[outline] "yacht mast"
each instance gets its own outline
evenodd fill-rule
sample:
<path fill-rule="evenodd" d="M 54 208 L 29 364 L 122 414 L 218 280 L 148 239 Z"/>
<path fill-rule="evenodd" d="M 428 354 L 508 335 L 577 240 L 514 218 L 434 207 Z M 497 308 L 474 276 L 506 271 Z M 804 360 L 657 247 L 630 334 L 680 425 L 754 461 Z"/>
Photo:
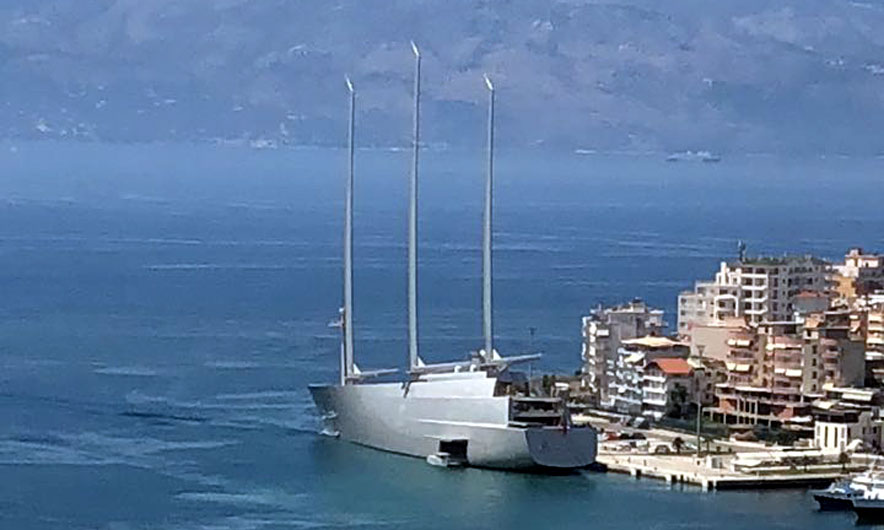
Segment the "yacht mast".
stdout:
<path fill-rule="evenodd" d="M 413 371 L 419 366 L 418 337 L 417 292 L 417 209 L 420 124 L 420 81 L 421 57 L 419 49 L 415 43 L 411 41 L 411 45 L 415 60 L 414 71 L 414 96 L 413 133 L 412 143 L 413 153 L 410 186 L 409 222 L 408 237 L 408 322 L 409 344 L 409 357 L 408 370 Z"/>
<path fill-rule="evenodd" d="M 492 201 L 494 158 L 493 152 L 494 148 L 494 123 L 495 89 L 489 77 L 485 74 L 484 79 L 488 92 L 488 120 L 487 143 L 487 170 L 485 190 L 483 249 L 483 325 L 485 358 L 489 361 L 493 359 L 492 282 Z"/>
<path fill-rule="evenodd" d="M 341 374 L 342 384 L 346 384 L 355 374 L 354 366 L 353 315 L 353 266 L 352 262 L 353 240 L 353 198 L 354 164 L 355 122 L 355 107 L 356 93 L 353 85 L 348 76 L 346 82 L 349 93 L 349 120 L 348 143 L 348 171 L 346 187 L 344 242 L 344 268 L 343 291 L 344 305 L 342 322 L 344 334 L 344 345 L 343 349 L 344 359 L 343 373 Z"/>

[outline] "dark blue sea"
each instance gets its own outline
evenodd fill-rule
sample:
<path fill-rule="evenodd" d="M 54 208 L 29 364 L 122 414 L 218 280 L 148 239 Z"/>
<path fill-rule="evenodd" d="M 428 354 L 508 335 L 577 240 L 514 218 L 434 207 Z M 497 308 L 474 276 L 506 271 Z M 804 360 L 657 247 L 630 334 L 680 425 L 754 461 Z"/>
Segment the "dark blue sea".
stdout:
<path fill-rule="evenodd" d="M 509 528 L 677 529 L 844 528 L 854 526 L 851 514 L 819 515 L 805 490 L 702 493 L 699 489 L 597 474 L 555 477 L 476 470 L 443 471 L 418 460 L 380 453 L 319 436 L 306 384 L 335 380 L 339 337 L 328 326 L 339 308 L 344 153 L 336 150 L 252 150 L 234 147 L 0 143 L 0 529 L 73 529 Z M 501 150 L 497 161 L 495 314 L 499 349 L 508 355 L 538 349 L 546 355 L 534 368 L 572 373 L 580 364 L 580 318 L 591 306 L 639 297 L 666 309 L 672 325 L 677 292 L 714 273 L 719 260 L 734 257 L 738 238 L 746 241 L 750 253 L 811 253 L 835 259 L 853 244 L 884 251 L 884 159 L 733 157 L 716 164 L 663 162 L 663 155 L 577 155 Z M 426 152 L 421 192 L 420 305 L 422 356 L 432 360 L 459 358 L 480 344 L 481 153 Z M 359 151 L 356 209 L 356 348 L 362 368 L 397 366 L 405 356 L 405 263 L 407 152 Z"/>

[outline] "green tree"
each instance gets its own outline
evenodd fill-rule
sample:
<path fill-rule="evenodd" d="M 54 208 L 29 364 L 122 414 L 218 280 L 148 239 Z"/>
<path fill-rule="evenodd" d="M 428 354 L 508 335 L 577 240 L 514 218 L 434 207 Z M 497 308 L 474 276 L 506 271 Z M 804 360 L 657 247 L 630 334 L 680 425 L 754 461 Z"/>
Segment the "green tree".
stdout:
<path fill-rule="evenodd" d="M 846 467 L 850 462 L 850 456 L 845 452 L 843 451 L 839 453 L 838 461 L 842 466 L 842 472 L 846 472 Z"/>
<path fill-rule="evenodd" d="M 689 397 L 687 388 L 683 385 L 676 382 L 672 389 L 671 389 L 667 406 L 667 416 L 678 419 L 683 418 Z"/>

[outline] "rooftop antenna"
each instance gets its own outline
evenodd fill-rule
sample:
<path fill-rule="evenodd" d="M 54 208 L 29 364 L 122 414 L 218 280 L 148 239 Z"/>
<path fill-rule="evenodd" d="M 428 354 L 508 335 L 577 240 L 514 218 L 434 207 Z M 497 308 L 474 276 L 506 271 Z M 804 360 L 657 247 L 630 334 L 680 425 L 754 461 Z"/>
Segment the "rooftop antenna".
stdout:
<path fill-rule="evenodd" d="M 413 134 L 412 142 L 413 152 L 410 186 L 409 222 L 408 237 L 408 322 L 409 344 L 409 371 L 414 371 L 421 364 L 418 349 L 417 282 L 417 206 L 418 184 L 420 125 L 420 83 L 421 55 L 417 46 L 412 40 L 411 45 L 415 60 L 414 71 L 414 95 Z"/>
<path fill-rule="evenodd" d="M 488 92 L 488 120 L 487 143 L 487 170 L 485 192 L 484 223 L 483 252 L 483 315 L 484 349 L 486 360 L 492 360 L 494 356 L 493 351 L 492 293 L 492 200 L 494 160 L 494 120 L 495 90 L 493 84 L 487 74 L 483 76 Z"/>
<path fill-rule="evenodd" d="M 341 384 L 346 384 L 355 373 L 353 330 L 353 270 L 352 261 L 353 239 L 353 194 L 354 170 L 355 117 L 356 92 L 350 78 L 346 77 L 346 83 L 349 93 L 349 122 L 348 145 L 348 171 L 346 189 L 344 241 L 344 272 L 343 291 L 344 305 L 342 319 L 344 340 L 343 351 L 343 372 L 341 376 Z"/>

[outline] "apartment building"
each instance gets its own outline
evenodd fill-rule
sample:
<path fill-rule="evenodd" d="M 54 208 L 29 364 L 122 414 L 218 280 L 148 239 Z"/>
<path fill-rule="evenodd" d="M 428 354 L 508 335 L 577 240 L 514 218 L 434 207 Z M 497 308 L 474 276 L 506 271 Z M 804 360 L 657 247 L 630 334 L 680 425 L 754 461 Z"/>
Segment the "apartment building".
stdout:
<path fill-rule="evenodd" d="M 586 389 L 595 403 L 605 403 L 610 401 L 609 389 L 614 381 L 618 352 L 623 341 L 648 336 L 662 335 L 666 325 L 663 319 L 663 311 L 649 307 L 646 303 L 638 298 L 626 304 L 610 307 L 598 307 L 582 320 L 582 328 L 583 342 L 581 355 L 583 363 L 582 372 Z"/>
<path fill-rule="evenodd" d="M 800 322 L 800 330 L 803 335 L 805 366 L 809 366 L 810 370 L 805 370 L 804 391 L 809 394 L 821 391 L 825 384 L 840 387 L 859 387 L 864 385 L 866 377 L 866 339 L 863 333 L 860 315 L 845 308 L 809 315 Z"/>
<path fill-rule="evenodd" d="M 884 423 L 878 414 L 870 411 L 840 410 L 828 410 L 815 415 L 814 436 L 814 445 L 821 450 L 842 452 L 851 449 L 851 445 L 861 442 L 864 447 L 873 450 L 880 450 L 882 446 L 882 433 L 884 433 Z"/>
<path fill-rule="evenodd" d="M 868 295 L 876 291 L 884 289 L 884 256 L 875 254 L 866 254 L 862 248 L 850 248 L 842 264 L 835 265 L 833 269 L 835 273 L 833 278 L 837 292 L 843 298 L 849 301 Z"/>
<path fill-rule="evenodd" d="M 884 304 L 878 304 L 867 309 L 863 314 L 863 328 L 865 339 L 866 382 L 870 384 L 884 387 Z"/>
<path fill-rule="evenodd" d="M 647 363 L 644 369 L 642 384 L 642 414 L 658 421 L 663 417 L 676 405 L 683 406 L 696 401 L 702 397 L 698 394 L 698 381 L 696 377 L 694 367 L 684 358 L 656 358 Z M 684 391 L 685 403 L 673 404 L 673 393 L 680 387 Z"/>
<path fill-rule="evenodd" d="M 678 334 L 688 335 L 693 324 L 701 325 L 724 321 L 729 318 L 742 317 L 747 323 L 755 325 L 765 321 L 783 321 L 792 319 L 796 310 L 796 298 L 803 293 L 827 293 L 831 290 L 829 264 L 822 260 L 809 256 L 743 258 L 733 263 L 722 262 L 712 281 L 696 282 L 694 290 L 679 294 L 678 307 Z"/>
<path fill-rule="evenodd" d="M 733 331 L 728 339 L 727 381 L 717 385 L 718 408 L 709 412 L 727 423 L 779 425 L 805 422 L 811 402 L 822 397 L 825 385 L 843 387 L 862 386 L 865 374 L 864 342 L 851 323 L 850 313 L 845 311 L 829 311 L 793 321 L 765 322 L 756 327 Z"/>
<path fill-rule="evenodd" d="M 749 329 L 743 317 L 728 317 L 723 319 L 706 323 L 694 323 L 683 337 L 690 343 L 691 357 L 715 360 L 723 362 L 728 361 L 729 348 L 728 341 L 736 334 Z"/>
<path fill-rule="evenodd" d="M 613 376 L 607 389 L 606 394 L 609 398 L 601 404 L 624 414 L 639 415 L 644 411 L 644 395 L 645 369 L 651 363 L 661 358 L 686 359 L 690 350 L 686 344 L 664 337 L 650 336 L 622 341 L 621 346 L 618 350 Z"/>
<path fill-rule="evenodd" d="M 798 431 L 808 430 L 813 422 L 811 412 L 812 406 L 810 401 L 803 400 L 800 395 L 778 392 L 771 388 L 748 386 L 733 386 L 725 382 L 717 387 L 718 406 L 707 409 L 707 413 L 712 420 L 731 425 L 751 425 L 760 424 L 772 427 L 788 427 Z"/>
<path fill-rule="evenodd" d="M 849 450 L 859 442 L 867 449 L 878 451 L 884 447 L 884 419 L 881 407 L 884 402 L 884 395 L 880 389 L 826 386 L 824 399 L 817 401 L 813 413 L 815 419 L 814 442 L 817 448 L 830 451 L 842 451 Z"/>

